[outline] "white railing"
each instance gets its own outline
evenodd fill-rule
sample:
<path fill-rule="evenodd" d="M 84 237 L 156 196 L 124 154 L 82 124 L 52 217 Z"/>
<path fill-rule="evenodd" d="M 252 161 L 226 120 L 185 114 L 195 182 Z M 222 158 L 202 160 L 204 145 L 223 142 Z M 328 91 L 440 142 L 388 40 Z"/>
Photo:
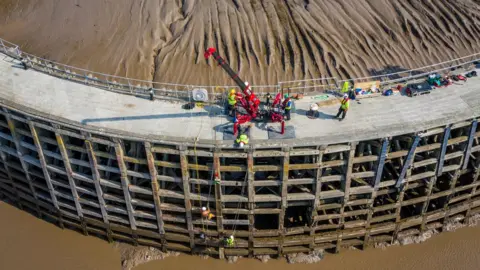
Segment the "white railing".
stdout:
<path fill-rule="evenodd" d="M 11 57 L 15 58 L 22 61 L 30 68 L 58 77 L 94 86 L 115 92 L 149 98 L 152 90 L 155 99 L 160 99 L 190 101 L 193 89 L 206 89 L 209 94 L 209 102 L 220 102 L 224 100 L 226 91 L 233 88 L 238 90 L 239 86 L 212 86 L 190 85 L 166 83 L 135 79 L 100 73 L 59 63 L 38 57 L 21 51 L 18 45 L 12 43 L 0 38 L 0 51 Z M 343 80 L 333 77 L 303 80 L 285 81 L 280 82 L 276 85 L 252 86 L 252 89 L 261 96 L 267 93 L 275 94 L 281 92 L 308 94 L 313 94 L 325 92 L 339 92 L 344 81 L 348 81 L 353 83 L 357 82 L 372 81 L 378 80 L 383 85 L 412 81 L 430 74 L 434 72 L 440 72 L 472 64 L 480 60 L 480 53 L 476 53 L 471 55 L 415 69 L 360 78 L 354 78 Z"/>

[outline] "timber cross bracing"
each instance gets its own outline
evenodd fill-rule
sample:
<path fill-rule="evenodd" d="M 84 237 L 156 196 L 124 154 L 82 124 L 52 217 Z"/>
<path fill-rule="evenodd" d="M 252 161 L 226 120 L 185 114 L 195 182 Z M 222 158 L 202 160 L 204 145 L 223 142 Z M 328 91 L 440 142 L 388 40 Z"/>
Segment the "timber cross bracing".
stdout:
<path fill-rule="evenodd" d="M 50 221 L 85 233 L 98 235 L 110 240 L 119 240 L 171 250 L 208 254 L 219 257 L 237 255 L 244 256 L 289 254 L 323 249 L 338 251 L 348 246 L 365 247 L 376 243 L 390 242 L 408 235 L 417 235 L 427 230 L 441 228 L 453 219 L 465 221 L 480 212 L 479 167 L 480 150 L 478 125 L 476 119 L 405 135 L 332 145 L 286 146 L 275 148 L 249 148 L 243 149 L 163 141 L 145 140 L 92 130 L 78 129 L 64 123 L 46 121 L 9 108 L 0 111 L 0 194 L 7 200 Z M 200 207 L 207 207 L 216 216 L 210 220 L 202 218 Z M 225 246 L 224 238 L 234 234 L 236 240 L 233 247 Z"/>

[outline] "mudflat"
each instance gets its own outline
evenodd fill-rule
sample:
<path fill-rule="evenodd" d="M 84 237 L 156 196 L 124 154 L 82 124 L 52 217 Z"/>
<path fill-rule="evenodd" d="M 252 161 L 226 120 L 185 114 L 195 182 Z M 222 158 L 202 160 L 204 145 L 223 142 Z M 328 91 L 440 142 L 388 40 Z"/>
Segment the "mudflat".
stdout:
<path fill-rule="evenodd" d="M 241 259 L 234 265 L 217 259 L 204 259 L 194 256 L 182 255 L 144 264 L 134 268 L 140 270 L 170 269 L 187 270 L 195 269 L 202 270 L 222 269 L 229 270 L 258 269 L 271 270 L 283 270 L 346 269 L 385 270 L 383 269 L 414 270 L 421 268 L 425 270 L 444 269 L 480 269 L 480 240 L 480 227 L 462 228 L 455 232 L 438 234 L 426 242 L 404 246 L 395 246 L 389 247 L 384 250 L 371 248 L 364 251 L 348 250 L 335 255 L 329 254 L 319 263 L 308 265 L 288 264 L 283 260 L 271 260 L 266 264 L 254 259 Z M 71 230 L 62 230 L 58 227 L 35 217 L 10 205 L 0 201 L 0 269 L 59 269 L 82 270 L 100 269 L 104 270 L 113 269 L 121 269 L 121 258 L 119 253 L 112 244 L 91 236 L 85 236 Z"/>
<path fill-rule="evenodd" d="M 100 72 L 162 82 L 203 85 L 207 84 L 232 85 L 230 78 L 212 60 L 206 61 L 202 54 L 207 47 L 216 47 L 235 70 L 239 70 L 241 77 L 255 85 L 275 84 L 277 81 L 337 76 L 342 78 L 367 76 L 381 72 L 388 72 L 419 67 L 479 52 L 480 38 L 480 3 L 475 0 L 448 0 L 436 1 L 404 0 L 254 0 L 245 1 L 191 0 L 71 0 L 67 1 L 45 0 L 1 0 L 0 5 L 0 37 L 20 45 L 23 50 L 48 59 Z"/>

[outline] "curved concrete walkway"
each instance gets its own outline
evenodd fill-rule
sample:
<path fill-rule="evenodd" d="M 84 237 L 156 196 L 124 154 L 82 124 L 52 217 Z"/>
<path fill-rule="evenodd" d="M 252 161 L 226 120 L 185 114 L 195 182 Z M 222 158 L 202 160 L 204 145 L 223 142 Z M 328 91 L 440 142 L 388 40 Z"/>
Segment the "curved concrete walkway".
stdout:
<path fill-rule="evenodd" d="M 215 106 L 183 110 L 181 104 L 161 101 L 151 101 L 126 95 L 119 94 L 53 77 L 30 69 L 26 71 L 16 66 L 17 61 L 0 54 L 0 99 L 6 100 L 55 116 L 65 118 L 88 125 L 127 131 L 145 135 L 160 135 L 211 140 L 223 140 L 222 127 L 230 125 L 229 121 L 222 113 L 222 108 Z M 296 138 L 304 140 L 315 138 L 326 144 L 336 143 L 356 140 L 357 141 L 403 134 L 448 124 L 475 117 L 480 116 L 480 78 L 474 78 L 463 84 L 454 85 L 447 88 L 434 90 L 431 94 L 412 98 L 401 96 L 381 97 L 352 102 L 347 118 L 341 122 L 331 118 L 336 114 L 338 106 L 321 107 L 320 118 L 312 120 L 304 116 L 311 102 L 309 98 L 296 102 L 297 114 L 292 114 L 292 120 L 286 125 L 295 127 Z M 267 129 L 259 125 L 253 129 L 251 136 L 253 141 L 269 139 Z M 269 124 L 268 125 L 279 129 L 279 124 Z"/>

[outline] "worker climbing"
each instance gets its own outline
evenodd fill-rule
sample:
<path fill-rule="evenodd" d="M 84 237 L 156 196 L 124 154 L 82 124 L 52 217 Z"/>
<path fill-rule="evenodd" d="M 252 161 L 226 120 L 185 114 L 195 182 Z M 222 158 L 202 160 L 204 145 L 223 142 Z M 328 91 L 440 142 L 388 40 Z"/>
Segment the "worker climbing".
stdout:
<path fill-rule="evenodd" d="M 240 129 L 239 135 L 236 140 L 236 142 L 238 145 L 238 146 L 242 148 L 243 147 L 249 143 L 250 128 L 251 129 L 253 125 L 251 122 L 247 127 L 243 129 L 241 126 Z"/>
<path fill-rule="evenodd" d="M 234 237 L 232 234 L 231 236 L 225 239 L 225 244 L 226 242 L 227 247 L 233 247 L 235 243 L 234 238 Z"/>
<path fill-rule="evenodd" d="M 292 101 L 288 94 L 285 94 L 284 96 L 285 100 L 283 102 L 282 106 L 285 113 L 284 112 L 284 117 L 285 115 L 287 121 L 291 119 L 291 115 Z"/>
<path fill-rule="evenodd" d="M 336 116 L 336 118 L 339 118 L 342 113 L 342 117 L 338 120 L 342 121 L 346 116 L 347 112 L 349 108 L 350 102 L 350 98 L 349 100 L 348 94 L 345 93 L 341 102 L 341 104 L 338 112 Z"/>
<path fill-rule="evenodd" d="M 207 218 L 209 220 L 213 219 L 215 216 L 210 210 L 205 207 L 202 207 L 202 211 L 201 213 L 202 217 Z"/>
<path fill-rule="evenodd" d="M 237 100 L 237 96 L 236 91 L 235 89 L 231 89 L 228 98 L 228 108 L 229 116 L 233 116 L 235 112 Z"/>

